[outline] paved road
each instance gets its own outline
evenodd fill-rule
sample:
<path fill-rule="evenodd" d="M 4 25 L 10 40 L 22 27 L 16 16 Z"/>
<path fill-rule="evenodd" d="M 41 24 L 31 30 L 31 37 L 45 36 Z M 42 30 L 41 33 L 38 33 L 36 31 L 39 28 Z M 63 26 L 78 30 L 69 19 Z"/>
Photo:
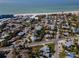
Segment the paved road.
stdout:
<path fill-rule="evenodd" d="M 43 45 L 51 43 L 55 43 L 54 42 L 55 39 L 51 39 L 53 40 L 48 41 L 36 42 L 31 43 L 25 46 L 31 47 L 36 46 Z"/>
<path fill-rule="evenodd" d="M 58 29 L 55 41 L 55 52 L 54 57 L 57 58 L 60 56 L 58 54 L 59 50 L 58 44 L 59 38 L 59 31 Z"/>
<path fill-rule="evenodd" d="M 43 45 L 51 43 L 55 43 L 54 42 L 55 39 L 52 39 L 52 40 L 39 42 L 35 42 L 27 44 L 26 45 L 26 46 L 31 47 L 36 46 Z M 2 47 L 1 49 L 0 47 L 0 51 L 8 51 L 13 49 L 14 48 L 6 47 Z"/>
<path fill-rule="evenodd" d="M 12 50 L 12 48 L 6 47 L 2 47 L 1 49 L 0 47 L 0 51 L 7 51 Z"/>
<path fill-rule="evenodd" d="M 55 52 L 54 56 L 55 58 L 59 58 L 59 50 L 58 41 L 60 40 L 59 35 L 60 37 L 60 30 L 59 32 L 60 25 L 62 22 L 63 21 L 59 21 L 59 24 L 57 26 L 57 30 L 55 42 Z"/>
<path fill-rule="evenodd" d="M 58 41 L 60 40 L 59 37 L 60 34 L 59 33 L 60 24 L 63 22 L 61 20 L 57 28 L 57 32 L 55 42 L 55 52 L 54 56 L 55 58 L 59 58 L 59 52 Z M 66 17 L 64 17 L 66 22 L 67 24 L 68 22 L 68 21 Z"/>

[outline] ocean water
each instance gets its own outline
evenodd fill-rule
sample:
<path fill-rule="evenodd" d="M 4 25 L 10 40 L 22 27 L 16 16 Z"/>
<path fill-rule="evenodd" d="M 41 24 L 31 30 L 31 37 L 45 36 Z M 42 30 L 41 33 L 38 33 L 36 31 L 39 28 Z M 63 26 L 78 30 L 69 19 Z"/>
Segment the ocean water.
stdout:
<path fill-rule="evenodd" d="M 54 12 L 67 11 L 75 11 L 79 10 L 79 0 L 0 0 L 0 14 L 15 14 L 28 13 L 41 13 Z"/>

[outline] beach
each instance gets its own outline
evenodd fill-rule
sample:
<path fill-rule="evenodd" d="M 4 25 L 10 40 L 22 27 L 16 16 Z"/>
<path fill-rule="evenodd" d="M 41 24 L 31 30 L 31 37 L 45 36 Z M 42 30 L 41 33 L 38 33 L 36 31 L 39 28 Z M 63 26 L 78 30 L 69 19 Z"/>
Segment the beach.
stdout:
<path fill-rule="evenodd" d="M 55 14 L 60 14 L 65 13 L 66 14 L 70 13 L 75 14 L 79 14 L 79 11 L 64 11 L 66 12 L 63 11 L 61 12 L 57 12 L 45 13 L 30 13 L 18 14 L 14 14 L 14 16 L 18 16 L 23 15 L 21 16 L 31 15 L 35 15 L 33 16 L 38 15 L 44 15 Z"/>

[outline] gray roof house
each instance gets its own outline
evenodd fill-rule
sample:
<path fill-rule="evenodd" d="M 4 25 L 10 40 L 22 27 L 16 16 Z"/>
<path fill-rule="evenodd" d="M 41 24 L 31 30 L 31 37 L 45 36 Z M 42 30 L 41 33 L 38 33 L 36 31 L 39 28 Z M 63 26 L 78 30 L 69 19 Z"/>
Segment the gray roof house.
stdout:
<path fill-rule="evenodd" d="M 40 57 L 44 57 L 48 58 L 52 56 L 52 52 L 51 54 L 50 50 L 48 46 L 45 46 L 41 48 L 40 51 Z"/>

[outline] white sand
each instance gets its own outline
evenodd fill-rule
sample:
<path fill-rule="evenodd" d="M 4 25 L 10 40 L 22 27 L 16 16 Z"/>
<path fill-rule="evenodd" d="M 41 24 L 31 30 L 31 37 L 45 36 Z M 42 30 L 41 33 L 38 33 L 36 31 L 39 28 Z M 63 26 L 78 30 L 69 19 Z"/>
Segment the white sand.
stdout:
<path fill-rule="evenodd" d="M 62 12 L 52 12 L 50 13 L 30 13 L 20 14 L 16 14 L 13 16 L 19 16 L 20 15 L 24 16 L 29 15 L 35 15 L 33 16 L 38 15 L 43 15 L 54 14 L 61 14 L 63 13 Z M 66 11 L 68 12 L 63 12 L 64 13 L 68 13 L 77 14 L 79 13 L 79 11 Z"/>

